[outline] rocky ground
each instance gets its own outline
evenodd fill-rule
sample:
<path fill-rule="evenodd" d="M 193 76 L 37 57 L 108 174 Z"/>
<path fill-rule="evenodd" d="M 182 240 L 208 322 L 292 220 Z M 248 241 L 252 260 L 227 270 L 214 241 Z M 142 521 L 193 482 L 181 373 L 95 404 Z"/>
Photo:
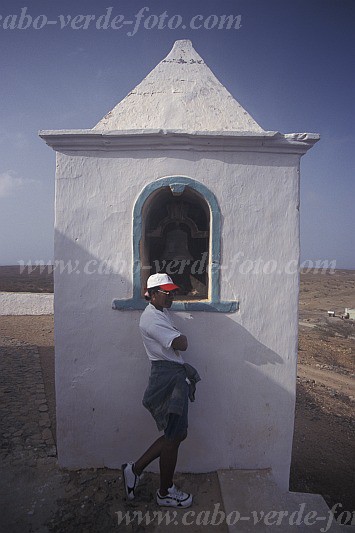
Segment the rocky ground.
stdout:
<path fill-rule="evenodd" d="M 291 473 L 291 489 L 297 491 L 317 492 L 323 495 L 329 506 L 339 503 L 344 507 L 338 509 L 351 511 L 355 509 L 354 432 L 355 428 L 354 421 L 355 392 L 354 377 L 354 355 L 355 326 L 353 321 L 341 320 L 340 316 L 346 307 L 354 307 L 355 297 L 355 271 L 338 270 L 334 274 L 308 273 L 301 274 L 299 347 L 296 416 Z M 337 316 L 328 319 L 327 310 L 335 311 Z"/>
<path fill-rule="evenodd" d="M 125 501 L 120 471 L 106 469 L 74 471 L 62 471 L 56 466 L 53 324 L 53 317 L 13 317 L 1 316 L 0 321 L 0 399 L 2 407 L 2 416 L 0 424 L 2 472 L 0 485 L 2 509 L 0 519 L 0 530 L 7 533 L 28 532 L 62 532 L 161 531 L 166 529 L 134 523 L 118 526 L 116 512 L 143 509 L 152 512 L 157 509 L 153 499 L 157 481 L 156 475 L 147 474 L 142 484 L 139 504 Z M 335 310 L 338 315 L 347 307 L 353 307 L 355 300 L 355 271 L 337 271 L 333 274 L 310 273 L 301 275 L 299 356 L 296 416 L 290 486 L 293 491 L 321 493 L 330 507 L 339 502 L 339 511 L 351 511 L 355 510 L 354 455 L 354 325 L 339 318 L 327 319 L 327 310 Z M 193 509 L 213 509 L 214 503 L 221 502 L 216 473 L 204 475 L 181 475 L 178 480 L 182 488 L 187 487 L 196 495 L 197 507 Z M 8 270 L 4 276 L 0 266 L 0 290 L 19 290 L 46 291 L 51 289 L 51 276 L 47 277 L 42 284 L 40 276 L 18 278 L 18 272 Z M 189 526 L 190 532 L 200 531 L 201 527 Z M 225 531 L 224 526 L 214 526 L 213 531 Z"/>

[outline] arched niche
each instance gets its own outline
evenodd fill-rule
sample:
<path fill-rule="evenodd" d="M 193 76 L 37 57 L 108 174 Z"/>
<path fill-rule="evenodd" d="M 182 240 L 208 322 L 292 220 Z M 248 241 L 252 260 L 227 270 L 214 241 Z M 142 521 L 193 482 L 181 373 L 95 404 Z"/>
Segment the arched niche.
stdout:
<path fill-rule="evenodd" d="M 154 191 L 146 200 L 142 212 L 142 234 L 140 246 L 141 268 L 141 285 L 143 293 L 148 275 L 158 272 L 166 272 L 180 288 L 176 297 L 177 301 L 205 300 L 209 299 L 209 255 L 210 233 L 210 209 L 204 197 L 191 187 L 187 186 L 177 192 L 173 187 L 165 186 Z"/>
<path fill-rule="evenodd" d="M 203 279 L 197 280 L 205 286 L 205 292 L 200 296 L 192 293 L 189 298 L 182 294 L 173 304 L 172 308 L 178 310 L 189 310 L 219 312 L 235 312 L 238 308 L 238 301 L 220 301 L 220 261 L 221 217 L 218 203 L 214 195 L 205 185 L 190 178 L 181 176 L 172 176 L 159 179 L 147 185 L 142 191 L 136 201 L 133 214 L 133 296 L 130 300 L 114 299 L 112 305 L 114 309 L 145 309 L 146 303 L 143 296 L 147 278 L 154 272 L 154 254 L 159 255 L 167 232 L 177 229 L 186 232 L 187 240 L 190 245 L 189 251 L 193 258 L 207 252 L 206 259 L 206 265 L 201 275 Z M 192 239 L 201 239 L 201 247 L 193 243 Z M 178 222 L 182 225 L 177 228 L 170 225 Z M 158 240 L 153 244 L 153 239 L 163 239 L 160 244 L 160 250 Z"/>

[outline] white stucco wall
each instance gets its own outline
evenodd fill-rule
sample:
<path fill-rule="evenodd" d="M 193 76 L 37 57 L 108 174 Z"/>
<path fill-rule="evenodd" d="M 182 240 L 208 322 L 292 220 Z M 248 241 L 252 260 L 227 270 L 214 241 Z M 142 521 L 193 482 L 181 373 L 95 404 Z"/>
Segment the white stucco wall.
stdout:
<path fill-rule="evenodd" d="M 55 260 L 73 264 L 74 273 L 55 271 L 55 324 L 58 448 L 60 465 L 68 467 L 120 467 L 122 462 L 136 459 L 157 435 L 155 424 L 141 404 L 149 373 L 149 366 L 138 330 L 140 311 L 119 311 L 110 309 L 113 298 L 129 298 L 132 294 L 132 215 L 134 204 L 144 186 L 162 177 L 173 175 L 185 175 L 201 182 L 216 195 L 222 214 L 222 246 L 221 299 L 240 299 L 240 310 L 234 314 L 193 312 L 176 314 L 176 323 L 189 338 L 189 348 L 184 358 L 197 368 L 203 380 L 198 385 L 196 402 L 190 405 L 189 440 L 181 446 L 178 465 L 180 471 L 210 471 L 219 468 L 271 468 L 280 486 L 288 487 L 293 429 L 296 377 L 298 281 L 297 266 L 299 251 L 299 155 L 252 152 L 143 151 L 138 152 L 57 154 Z M 277 261 L 274 273 L 249 272 L 245 260 Z M 97 268 L 103 260 L 110 262 L 114 270 L 110 273 L 100 273 Z M 288 266 L 293 273 L 284 272 L 290 261 L 295 262 Z"/>

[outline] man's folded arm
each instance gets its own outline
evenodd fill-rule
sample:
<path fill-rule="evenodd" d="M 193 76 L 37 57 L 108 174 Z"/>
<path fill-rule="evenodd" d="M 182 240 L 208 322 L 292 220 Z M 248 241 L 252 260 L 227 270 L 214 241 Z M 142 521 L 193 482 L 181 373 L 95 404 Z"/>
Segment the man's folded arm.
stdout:
<path fill-rule="evenodd" d="M 181 351 L 186 351 L 188 346 L 188 344 L 187 337 L 184 335 L 179 335 L 181 336 L 177 337 L 173 340 L 171 345 L 173 349 Z"/>

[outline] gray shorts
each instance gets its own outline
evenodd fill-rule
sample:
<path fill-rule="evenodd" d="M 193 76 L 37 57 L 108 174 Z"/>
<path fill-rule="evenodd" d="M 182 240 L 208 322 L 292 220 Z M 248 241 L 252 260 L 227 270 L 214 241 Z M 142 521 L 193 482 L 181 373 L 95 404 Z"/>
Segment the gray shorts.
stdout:
<path fill-rule="evenodd" d="M 186 398 L 184 405 L 183 411 L 181 415 L 179 415 L 172 413 L 169 414 L 168 424 L 164 431 L 164 436 L 165 434 L 166 439 L 171 440 L 181 439 L 186 437 L 187 433 L 188 425 L 188 395 Z"/>
<path fill-rule="evenodd" d="M 143 401 L 143 405 L 149 410 L 156 422 L 159 431 L 164 431 L 166 438 L 170 440 L 181 439 L 186 436 L 188 425 L 188 416 L 189 386 L 186 380 L 186 369 L 184 365 L 169 361 L 153 361 L 148 386 L 144 394 Z"/>

